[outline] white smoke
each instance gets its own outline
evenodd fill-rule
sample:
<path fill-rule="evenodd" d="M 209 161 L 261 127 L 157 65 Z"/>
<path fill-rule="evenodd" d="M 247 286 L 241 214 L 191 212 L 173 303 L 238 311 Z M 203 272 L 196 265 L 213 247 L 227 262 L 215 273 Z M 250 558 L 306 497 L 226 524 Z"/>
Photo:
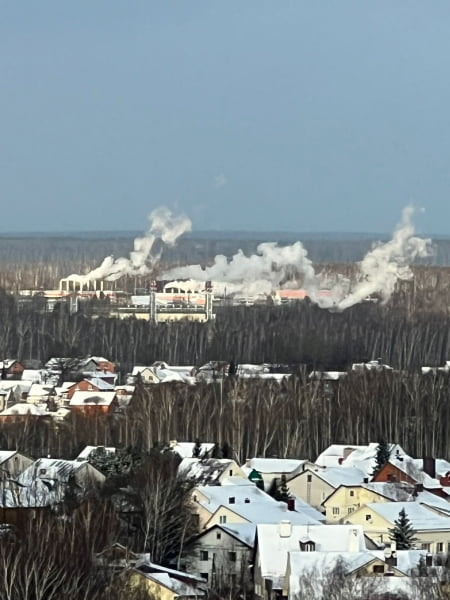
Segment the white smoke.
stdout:
<path fill-rule="evenodd" d="M 85 275 L 71 275 L 69 279 L 85 282 L 98 279 L 104 279 L 110 281 L 114 281 L 125 275 L 141 276 L 149 274 L 160 258 L 162 250 L 161 243 L 157 249 L 155 244 L 159 239 L 164 245 L 173 246 L 178 238 L 184 233 L 191 230 L 191 220 L 183 215 L 173 215 L 171 211 L 163 206 L 154 210 L 149 216 L 150 226 L 144 237 L 136 238 L 134 242 L 134 249 L 127 258 L 123 257 L 116 258 L 109 256 L 104 259 L 100 266 L 94 269 Z"/>
<path fill-rule="evenodd" d="M 378 294 L 382 301 L 386 302 L 393 293 L 397 279 L 411 279 L 412 272 L 409 266 L 415 259 L 429 256 L 431 252 L 431 240 L 416 237 L 411 220 L 414 210 L 411 206 L 403 209 L 402 218 L 390 241 L 376 245 L 363 259 L 359 264 L 357 281 L 352 290 L 349 282 L 342 275 L 338 275 L 336 283 L 331 288 L 327 285 L 327 295 L 322 291 L 325 287 L 324 278 L 316 273 L 304 247 L 299 241 L 291 245 L 281 247 L 274 243 L 263 243 L 258 246 L 255 254 L 247 257 L 240 249 L 229 261 L 225 255 L 217 255 L 212 265 L 204 267 L 200 265 L 189 265 L 168 270 L 162 275 L 161 279 L 191 279 L 199 281 L 212 280 L 215 291 L 226 289 L 228 295 L 239 295 L 252 296 L 272 294 L 281 287 L 290 288 L 299 286 L 298 281 L 292 281 L 292 273 L 296 273 L 301 279 L 301 286 L 306 290 L 309 297 L 322 308 L 342 311 L 362 301 L 372 294 Z"/>
<path fill-rule="evenodd" d="M 349 294 L 337 302 L 331 302 L 334 308 L 338 310 L 344 310 L 362 301 L 370 295 L 377 294 L 383 303 L 387 302 L 394 291 L 396 282 L 400 280 L 408 280 L 414 277 L 409 265 L 417 258 L 426 258 L 432 254 L 432 244 L 430 239 L 420 238 L 414 235 L 415 230 L 411 220 L 414 211 L 413 207 L 409 206 L 403 209 L 401 221 L 395 230 L 391 240 L 377 245 L 369 252 L 365 256 L 359 264 L 359 280 Z M 321 305 L 325 307 L 331 307 L 328 300 L 328 305 L 322 301 Z"/>
<path fill-rule="evenodd" d="M 225 255 L 216 255 L 213 264 L 204 268 L 200 265 L 189 265 L 172 269 L 164 273 L 162 279 L 191 279 L 204 281 L 212 280 L 216 289 L 216 282 L 226 284 L 227 294 L 245 294 L 250 296 L 260 294 L 269 295 L 281 285 L 289 276 L 289 272 L 295 269 L 303 275 L 303 285 L 313 287 L 315 278 L 314 269 L 305 249 L 299 241 L 289 246 L 280 247 L 275 243 L 268 242 L 258 245 L 256 254 L 247 257 L 240 249 L 229 261 Z"/>

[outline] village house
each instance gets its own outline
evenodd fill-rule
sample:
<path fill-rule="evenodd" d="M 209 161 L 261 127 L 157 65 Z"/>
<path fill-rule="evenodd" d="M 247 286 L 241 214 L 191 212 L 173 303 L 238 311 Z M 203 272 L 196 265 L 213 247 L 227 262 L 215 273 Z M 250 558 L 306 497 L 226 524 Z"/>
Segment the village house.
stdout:
<path fill-rule="evenodd" d="M 242 469 L 234 460 L 228 459 L 221 459 L 209 458 L 205 459 L 191 458 L 184 458 L 181 462 L 178 468 L 178 475 L 181 477 L 199 484 L 220 484 L 229 477 L 238 477 L 247 480 L 247 476 Z"/>
<path fill-rule="evenodd" d="M 15 478 L 33 463 L 32 459 L 15 450 L 9 451 L 2 450 L 0 453 L 0 481 L 4 482 L 5 480 Z"/>
<path fill-rule="evenodd" d="M 84 379 L 78 382 L 73 383 L 65 388 L 65 395 L 68 400 L 72 398 L 76 391 L 97 392 L 114 391 L 114 385 L 105 381 L 103 378 L 93 377 L 89 379 Z"/>
<path fill-rule="evenodd" d="M 51 418 L 46 410 L 32 404 L 21 402 L 22 403 L 17 403 L 11 406 L 0 413 L 0 423 L 11 422 L 20 422 L 28 420 L 48 419 Z"/>
<path fill-rule="evenodd" d="M 114 413 L 119 407 L 119 403 L 115 391 L 98 392 L 92 391 L 75 391 L 69 403 L 70 410 L 81 412 L 87 415 L 97 415 Z"/>
<path fill-rule="evenodd" d="M 450 517 L 445 505 L 450 506 L 444 499 L 440 501 L 445 504 L 439 504 L 440 499 L 436 498 L 434 506 L 419 501 L 407 502 L 369 503 L 347 516 L 346 523 L 362 526 L 367 537 L 377 544 L 390 544 L 390 529 L 394 528 L 394 523 L 399 517 L 400 512 L 403 508 L 415 532 L 415 537 L 417 538 L 416 547 L 434 554 L 447 553 L 450 549 Z"/>
<path fill-rule="evenodd" d="M 337 467 L 321 467 L 316 466 L 309 467 L 288 481 L 288 486 L 291 494 L 302 499 L 315 508 L 322 511 L 322 502 L 338 487 L 344 484 L 349 485 L 353 485 L 361 483 L 367 478 L 361 470 L 351 467 L 347 468 Z"/>
<path fill-rule="evenodd" d="M 246 460 L 243 470 L 249 474 L 254 471 L 260 474 L 264 483 L 264 489 L 268 491 L 279 483 L 282 475 L 286 475 L 286 479 L 291 479 L 296 475 L 303 471 L 306 466 L 311 464 L 307 460 L 268 458 L 252 458 Z"/>
<path fill-rule="evenodd" d="M 203 578 L 180 571 L 168 568 L 152 563 L 144 563 L 132 569 L 127 570 L 124 575 L 132 588 L 139 588 L 140 591 L 148 593 L 149 600 L 156 598 L 160 600 L 170 600 L 181 599 L 186 600 L 206 597 L 207 584 Z"/>
<path fill-rule="evenodd" d="M 285 585 L 289 551 L 313 552 L 345 552 L 358 553 L 366 551 L 363 529 L 360 525 L 294 525 L 288 520 L 274 524 L 257 524 L 254 563 L 254 587 L 255 597 L 267 600 L 271 600 L 282 595 Z"/>
<path fill-rule="evenodd" d="M 24 369 L 24 367 L 22 363 L 15 359 L 5 359 L 2 361 L 0 361 L 0 369 L 1 379 L 21 379 Z"/>
<path fill-rule="evenodd" d="M 325 509 L 326 521 L 329 524 L 344 522 L 347 516 L 366 504 L 378 502 L 403 501 L 412 500 L 416 491 L 416 487 L 411 485 L 398 483 L 372 483 L 370 482 L 357 485 L 340 485 L 323 501 L 322 505 Z"/>
<path fill-rule="evenodd" d="M 237 523 L 230 525 L 216 525 L 201 533 L 186 547 L 184 555 L 189 566 L 189 571 L 199 574 L 212 587 L 216 589 L 231 588 L 238 586 L 250 593 L 252 587 L 251 574 L 250 570 L 255 539 L 256 525 L 249 523 Z"/>

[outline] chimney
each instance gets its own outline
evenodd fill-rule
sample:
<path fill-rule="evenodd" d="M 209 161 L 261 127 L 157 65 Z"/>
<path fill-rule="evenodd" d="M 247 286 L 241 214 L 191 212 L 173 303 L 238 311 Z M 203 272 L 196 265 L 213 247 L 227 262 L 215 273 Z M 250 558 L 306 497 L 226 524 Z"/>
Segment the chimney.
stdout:
<path fill-rule="evenodd" d="M 424 491 L 424 488 L 423 483 L 416 483 L 414 487 L 414 494 L 416 495 L 419 493 Z"/>
<path fill-rule="evenodd" d="M 428 552 L 426 555 L 426 566 L 429 567 L 433 565 L 433 556 L 432 554 Z"/>
<path fill-rule="evenodd" d="M 292 525 L 290 521 L 286 520 L 282 520 L 279 524 L 278 529 L 279 533 L 279 537 L 286 538 L 290 537 L 292 533 Z"/>
<path fill-rule="evenodd" d="M 295 511 L 295 499 L 293 498 L 288 498 L 287 503 L 287 509 L 290 511 Z"/>
<path fill-rule="evenodd" d="M 367 484 L 368 482 L 369 484 L 369 477 L 364 477 L 363 479 L 363 483 Z"/>
<path fill-rule="evenodd" d="M 423 460 L 423 471 L 429 476 L 434 479 L 436 476 L 435 459 L 432 457 L 424 457 Z"/>
<path fill-rule="evenodd" d="M 355 528 L 353 528 L 349 530 L 348 552 L 359 552 L 360 550 L 359 535 L 359 530 Z"/>

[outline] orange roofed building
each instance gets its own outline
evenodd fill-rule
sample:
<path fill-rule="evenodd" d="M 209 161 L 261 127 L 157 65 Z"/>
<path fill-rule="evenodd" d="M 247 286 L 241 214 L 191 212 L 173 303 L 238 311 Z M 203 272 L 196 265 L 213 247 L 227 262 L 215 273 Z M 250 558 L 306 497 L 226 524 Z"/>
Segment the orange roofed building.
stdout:
<path fill-rule="evenodd" d="M 94 415 L 109 414 L 115 412 L 119 406 L 118 400 L 115 391 L 76 391 L 71 398 L 69 405 L 70 410 L 81 412 L 88 415 Z"/>

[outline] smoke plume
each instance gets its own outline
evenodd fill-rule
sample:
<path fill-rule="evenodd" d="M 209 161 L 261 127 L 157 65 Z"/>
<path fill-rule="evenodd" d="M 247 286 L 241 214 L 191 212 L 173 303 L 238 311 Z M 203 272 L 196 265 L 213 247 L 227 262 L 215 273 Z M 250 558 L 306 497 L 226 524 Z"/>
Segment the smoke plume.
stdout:
<path fill-rule="evenodd" d="M 300 282 L 291 279 L 294 272 L 301 281 L 301 285 L 311 299 L 322 308 L 342 311 L 362 301 L 370 295 L 377 294 L 383 302 L 387 301 L 393 293 L 397 280 L 411 279 L 413 273 L 408 265 L 417 258 L 424 258 L 431 254 L 431 240 L 416 237 L 411 219 L 414 212 L 413 207 L 407 207 L 403 210 L 402 219 L 389 242 L 377 244 L 363 259 L 358 266 L 359 275 L 353 287 L 339 274 L 336 283 L 332 286 L 326 285 L 321 275 L 316 273 L 304 247 L 299 241 L 291 245 L 281 247 L 274 243 L 262 243 L 257 248 L 257 252 L 251 256 L 246 256 L 240 249 L 229 261 L 225 255 L 217 255 L 212 265 L 204 267 L 200 265 L 189 265 L 169 270 L 163 274 L 162 279 L 190 279 L 200 281 L 212 280 L 214 291 L 226 289 L 228 295 L 240 295 L 251 296 L 272 294 L 281 287 L 298 287 Z"/>
<path fill-rule="evenodd" d="M 160 258 L 163 244 L 173 246 L 180 236 L 191 229 L 191 220 L 183 215 L 173 215 L 171 211 L 164 207 L 156 208 L 149 216 L 150 226 L 144 237 L 134 239 L 134 249 L 127 258 L 123 257 L 116 258 L 109 256 L 104 259 L 100 266 L 94 269 L 85 275 L 71 275 L 70 279 L 86 282 L 91 280 L 102 279 L 114 281 L 125 275 L 148 275 Z M 157 241 L 161 242 L 157 248 Z"/>

